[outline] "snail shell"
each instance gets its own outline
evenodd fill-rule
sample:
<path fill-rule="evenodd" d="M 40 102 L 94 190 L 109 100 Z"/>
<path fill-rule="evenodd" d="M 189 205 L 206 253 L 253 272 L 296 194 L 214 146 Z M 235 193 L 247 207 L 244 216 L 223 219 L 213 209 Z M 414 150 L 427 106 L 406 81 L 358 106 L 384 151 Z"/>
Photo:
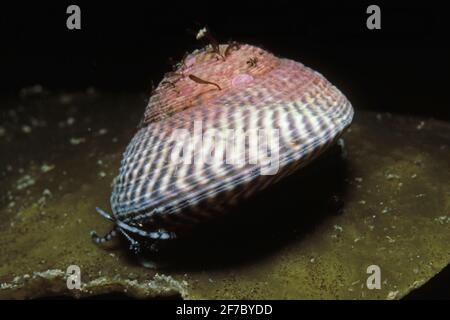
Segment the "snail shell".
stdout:
<path fill-rule="evenodd" d="M 352 121 L 353 111 L 351 104 L 341 92 L 320 74 L 298 62 L 276 57 L 267 51 L 251 45 L 220 45 L 215 52 L 209 47 L 194 51 L 178 64 L 175 71 L 166 75 L 151 96 L 139 129 L 125 151 L 118 176 L 114 182 L 111 198 L 112 216 L 97 208 L 101 214 L 115 224 L 114 230 L 101 238 L 93 232 L 92 237 L 96 243 L 103 242 L 120 233 L 128 239 L 134 249 L 139 249 L 140 239 L 161 240 L 174 238 L 184 227 L 195 224 L 207 219 L 272 184 L 309 163 L 336 141 Z M 245 136 L 234 148 L 227 148 L 229 136 L 224 133 L 241 133 L 234 135 L 234 142 Z M 270 150 L 271 161 L 258 161 L 257 154 L 262 155 L 265 150 Z M 266 143 L 252 144 L 250 137 L 261 137 L 261 131 L 265 136 Z M 210 159 L 219 161 L 205 161 L 205 148 Z M 275 141 L 273 149 L 267 148 L 271 141 Z M 253 140 L 261 142 L 264 138 Z M 186 157 L 176 158 L 181 154 Z"/>

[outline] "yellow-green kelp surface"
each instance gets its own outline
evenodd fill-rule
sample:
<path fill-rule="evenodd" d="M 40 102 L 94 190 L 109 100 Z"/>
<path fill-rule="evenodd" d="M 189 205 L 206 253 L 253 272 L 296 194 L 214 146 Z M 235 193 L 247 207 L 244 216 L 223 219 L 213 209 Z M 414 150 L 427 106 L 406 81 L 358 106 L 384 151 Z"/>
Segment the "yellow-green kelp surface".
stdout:
<path fill-rule="evenodd" d="M 37 86 L 23 90 L 20 97 L 0 102 L 7 109 L 0 122 L 0 298 L 31 298 L 61 296 L 85 297 L 117 293 L 139 298 L 171 297 L 237 299 L 398 299 L 425 283 L 450 262 L 450 124 L 434 120 L 357 111 L 353 126 L 344 135 L 344 148 L 331 150 L 313 164 L 266 192 L 230 211 L 229 217 L 200 228 L 166 250 L 164 264 L 148 258 L 136 258 L 128 252 L 124 242 L 116 241 L 105 247 L 94 246 L 89 237 L 90 230 L 105 232 L 112 226 L 95 212 L 96 205 L 109 211 L 110 184 L 117 172 L 122 153 L 135 131 L 145 103 L 145 95 L 106 95 L 91 89 L 83 93 L 54 95 Z M 68 290 L 66 269 L 71 265 L 78 265 L 81 271 L 81 289 Z M 369 290 L 367 286 L 367 267 L 378 265 L 381 271 L 381 288 Z"/>

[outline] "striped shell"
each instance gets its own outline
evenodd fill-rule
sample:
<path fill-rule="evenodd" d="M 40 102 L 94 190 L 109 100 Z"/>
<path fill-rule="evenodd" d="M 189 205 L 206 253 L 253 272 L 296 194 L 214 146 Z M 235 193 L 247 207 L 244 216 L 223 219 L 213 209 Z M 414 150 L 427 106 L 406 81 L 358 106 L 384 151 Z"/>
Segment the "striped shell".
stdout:
<path fill-rule="evenodd" d="M 219 45 L 220 54 L 208 48 L 191 53 L 179 64 L 174 72 L 166 75 L 151 96 L 139 130 L 129 144 L 123 156 L 119 174 L 114 183 L 111 197 L 112 217 L 98 209 L 100 213 L 115 223 L 113 231 L 105 237 L 93 236 L 95 242 L 102 242 L 121 232 L 136 248 L 139 244 L 138 238 L 142 237 L 155 240 L 173 238 L 183 226 L 197 223 L 216 214 L 276 182 L 285 176 L 306 165 L 331 145 L 351 123 L 353 115 L 352 106 L 343 94 L 320 74 L 295 61 L 279 58 L 255 46 L 245 45 L 235 46 Z M 252 132 L 264 132 L 268 141 L 278 140 L 277 150 L 271 150 L 271 155 L 277 154 L 277 168 L 268 174 L 263 171 L 264 164 L 260 161 L 250 161 L 255 154 L 250 151 L 251 146 L 261 153 L 266 146 L 253 145 L 247 140 L 244 147 L 227 148 L 227 139 L 205 139 L 211 131 L 216 133 L 236 132 L 250 136 Z M 192 156 L 190 163 L 176 161 L 173 155 L 179 152 L 180 144 L 191 146 Z M 196 161 L 205 150 L 214 150 L 216 155 L 225 150 L 220 161 Z M 179 132 L 187 133 L 186 140 L 180 138 Z M 239 163 L 224 159 L 242 159 Z"/>

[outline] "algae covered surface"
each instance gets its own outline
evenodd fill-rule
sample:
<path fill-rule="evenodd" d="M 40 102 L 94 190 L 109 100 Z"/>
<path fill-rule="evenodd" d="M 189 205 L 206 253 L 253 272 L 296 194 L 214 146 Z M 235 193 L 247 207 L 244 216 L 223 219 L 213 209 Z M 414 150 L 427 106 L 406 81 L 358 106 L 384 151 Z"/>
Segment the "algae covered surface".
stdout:
<path fill-rule="evenodd" d="M 166 261 L 155 268 L 151 257 L 136 257 L 129 253 L 125 242 L 119 241 L 100 247 L 91 242 L 89 231 L 107 232 L 112 226 L 94 211 L 97 206 L 109 211 L 110 184 L 117 173 L 122 154 L 135 131 L 146 102 L 146 94 L 103 94 L 93 89 L 77 93 L 54 94 L 37 87 L 22 91 L 21 97 L 1 100 L 5 110 L 0 123 L 0 298 L 13 299 L 61 296 L 86 297 L 117 293 L 139 298 L 178 297 L 189 299 L 398 299 L 425 283 L 450 263 L 450 124 L 442 121 L 360 111 L 356 108 L 354 123 L 344 135 L 340 148 L 336 147 L 309 166 L 274 187 L 230 210 L 230 215 L 198 229 L 166 250 Z M 67 267 L 77 264 L 81 271 L 81 289 L 67 289 Z M 381 289 L 367 288 L 367 267 L 377 265 L 381 271 Z"/>

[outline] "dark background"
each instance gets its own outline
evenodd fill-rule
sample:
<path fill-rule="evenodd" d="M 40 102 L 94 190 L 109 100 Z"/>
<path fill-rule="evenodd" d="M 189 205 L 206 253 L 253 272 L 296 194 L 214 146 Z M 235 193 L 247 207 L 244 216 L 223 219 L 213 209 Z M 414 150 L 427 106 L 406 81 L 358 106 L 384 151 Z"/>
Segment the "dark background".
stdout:
<path fill-rule="evenodd" d="M 324 74 L 328 79 L 345 93 L 356 108 L 397 113 L 423 115 L 449 120 L 449 97 L 450 55 L 448 11 L 443 2 L 379 1 L 256 1 L 252 2 L 212 0 L 190 2 L 165 1 L 161 2 L 150 1 L 84 2 L 80 1 L 28 2 L 16 2 L 12 4 L 2 4 L 0 20 L 1 49 L 0 56 L 1 95 L 15 95 L 22 87 L 39 84 L 54 92 L 86 89 L 89 85 L 107 91 L 149 91 L 153 80 L 156 84 L 165 72 L 170 70 L 169 58 L 178 59 L 187 51 L 199 46 L 190 30 L 196 30 L 207 24 L 220 42 L 225 42 L 231 39 L 259 45 L 278 55 L 298 60 Z M 69 4 L 79 4 L 82 14 L 82 28 L 79 32 L 66 29 L 66 9 Z M 366 9 L 369 4 L 379 4 L 382 12 L 382 30 L 371 31 L 366 28 Z"/>

